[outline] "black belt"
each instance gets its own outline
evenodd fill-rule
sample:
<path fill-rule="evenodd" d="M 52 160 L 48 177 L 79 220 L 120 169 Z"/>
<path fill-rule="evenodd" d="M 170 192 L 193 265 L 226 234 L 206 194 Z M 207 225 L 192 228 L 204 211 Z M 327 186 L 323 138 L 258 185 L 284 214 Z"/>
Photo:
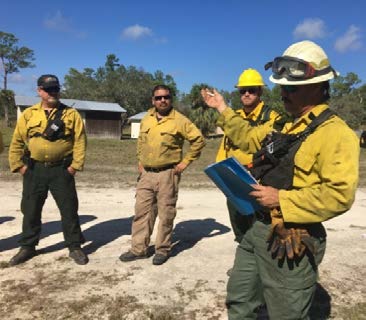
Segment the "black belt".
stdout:
<path fill-rule="evenodd" d="M 39 164 L 45 167 L 54 167 L 63 165 L 68 161 L 69 161 L 71 165 L 70 159 L 71 161 L 72 159 L 71 157 L 67 157 L 57 161 L 52 162 L 46 161 L 40 161 L 32 159 L 30 160 L 35 164 Z"/>
<path fill-rule="evenodd" d="M 156 172 L 156 173 L 170 169 L 173 169 L 175 166 L 175 164 L 171 164 L 163 167 L 144 167 L 145 171 L 150 172 Z"/>

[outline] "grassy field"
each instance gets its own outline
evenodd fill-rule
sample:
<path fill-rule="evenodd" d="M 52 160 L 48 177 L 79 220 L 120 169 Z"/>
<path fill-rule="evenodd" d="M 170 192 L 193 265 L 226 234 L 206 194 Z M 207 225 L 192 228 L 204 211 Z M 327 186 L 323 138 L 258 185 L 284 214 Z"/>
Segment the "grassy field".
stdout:
<path fill-rule="evenodd" d="M 115 140 L 113 139 L 102 139 L 90 138 L 88 142 L 87 154 L 85 166 L 85 170 L 77 176 L 78 183 L 92 187 L 106 187 L 110 186 L 117 187 L 131 187 L 135 186 L 137 177 L 136 154 L 136 140 L 132 139 Z M 202 153 L 200 159 L 192 163 L 190 167 L 186 170 L 181 181 L 181 187 L 186 188 L 197 188 L 214 187 L 213 183 L 208 178 L 203 171 L 206 166 L 214 162 L 216 153 L 220 142 L 219 138 L 207 139 L 207 144 Z M 13 129 L 1 127 L 1 130 L 4 136 L 5 150 L 0 156 L 0 179 L 9 180 L 16 180 L 21 179 L 19 175 L 10 173 L 7 157 L 7 152 Z M 362 149 L 360 160 L 360 187 L 366 187 L 366 149 Z"/>
<path fill-rule="evenodd" d="M 84 171 L 77 175 L 77 182 L 92 187 L 106 187 L 110 186 L 117 187 L 130 187 L 135 186 L 137 177 L 136 148 L 136 140 L 132 139 L 117 140 L 109 139 L 88 139 L 88 143 L 86 161 Z M 192 163 L 185 173 L 181 183 L 181 187 L 195 187 L 199 188 L 206 187 L 213 187 L 212 183 L 203 171 L 205 167 L 214 161 L 217 148 L 221 139 L 209 139 L 205 148 L 199 160 Z M 20 179 L 19 175 L 10 173 L 7 157 L 7 153 L 8 147 L 6 147 L 4 152 L 0 156 L 0 178 L 6 180 Z M 5 135 L 5 145 L 9 146 L 10 135 Z"/>
<path fill-rule="evenodd" d="M 137 176 L 136 161 L 136 140 L 132 139 L 117 140 L 109 139 L 94 139 L 88 139 L 88 145 L 85 169 L 82 173 L 78 174 L 77 180 L 80 183 L 96 187 L 108 187 L 108 185 L 115 187 L 130 187 L 135 186 Z M 192 187 L 196 188 L 209 187 L 213 187 L 212 183 L 208 178 L 203 171 L 206 166 L 214 162 L 216 152 L 221 139 L 208 139 L 205 147 L 199 160 L 193 162 L 185 173 L 181 183 L 181 187 Z M 7 151 L 12 131 L 11 129 L 4 130 L 3 127 L 2 131 L 4 135 L 5 150 L 0 156 L 0 165 L 1 170 L 0 175 L 1 179 L 7 180 L 20 179 L 18 175 L 10 173 L 7 158 Z M 360 187 L 366 187 L 366 150 L 362 148 L 360 160 Z"/>

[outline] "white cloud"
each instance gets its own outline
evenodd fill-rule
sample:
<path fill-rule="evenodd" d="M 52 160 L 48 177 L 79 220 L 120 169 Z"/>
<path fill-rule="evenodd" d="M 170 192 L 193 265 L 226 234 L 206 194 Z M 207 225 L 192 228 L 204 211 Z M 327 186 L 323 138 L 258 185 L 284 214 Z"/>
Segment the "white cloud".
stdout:
<path fill-rule="evenodd" d="M 139 24 L 134 24 L 136 25 L 130 26 L 128 27 L 123 30 L 121 36 L 122 39 L 127 39 L 136 40 L 143 37 L 151 37 L 153 34 L 152 30 L 150 28 L 138 25 Z"/>
<path fill-rule="evenodd" d="M 64 17 L 60 11 L 57 11 L 55 15 L 44 20 L 44 24 L 47 28 L 59 31 L 64 31 L 68 32 L 71 30 L 71 26 L 69 21 Z"/>
<path fill-rule="evenodd" d="M 354 51 L 359 49 L 362 47 L 361 34 L 361 29 L 353 25 L 351 25 L 348 29 L 346 33 L 337 39 L 334 46 L 337 51 L 343 53 L 347 51 Z"/>
<path fill-rule="evenodd" d="M 294 37 L 297 38 L 305 38 L 310 39 L 321 38 L 325 37 L 327 33 L 326 31 L 326 27 L 324 21 L 318 18 L 308 18 L 296 26 L 295 30 L 293 32 Z"/>
<path fill-rule="evenodd" d="M 84 38 L 86 37 L 86 33 L 81 31 L 77 31 L 72 25 L 71 20 L 64 17 L 62 13 L 58 10 L 55 15 L 49 17 L 44 20 L 44 25 L 46 28 L 60 32 L 69 33 L 79 38 Z"/>
<path fill-rule="evenodd" d="M 22 84 L 26 82 L 26 80 L 22 75 L 15 73 L 14 74 L 10 74 L 8 79 L 9 83 L 18 84 Z"/>

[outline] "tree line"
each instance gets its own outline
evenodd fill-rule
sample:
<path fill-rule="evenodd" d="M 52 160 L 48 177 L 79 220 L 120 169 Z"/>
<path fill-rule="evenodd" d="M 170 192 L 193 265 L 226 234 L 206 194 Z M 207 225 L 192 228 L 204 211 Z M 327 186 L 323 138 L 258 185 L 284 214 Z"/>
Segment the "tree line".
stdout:
<path fill-rule="evenodd" d="M 106 58 L 105 64 L 96 69 L 88 68 L 81 70 L 70 68 L 64 79 L 64 84 L 62 90 L 62 98 L 119 103 L 127 112 L 127 116 L 134 115 L 151 107 L 151 90 L 157 84 L 166 84 L 172 89 L 175 107 L 189 118 L 207 135 L 215 131 L 215 124 L 218 114 L 213 110 L 208 108 L 204 103 L 200 95 L 201 87 L 211 87 L 210 84 L 204 83 L 193 84 L 189 94 L 180 92 L 173 77 L 158 70 L 153 73 L 148 72 L 141 68 L 121 64 L 117 56 L 109 53 Z M 357 74 L 350 72 L 343 76 L 339 76 L 332 81 L 330 87 L 330 106 L 354 129 L 364 128 L 366 120 L 366 84 L 362 84 Z M 35 59 L 33 50 L 18 46 L 18 40 L 13 34 L 0 31 L 0 70 L 3 85 L 0 91 L 0 115 L 8 124 L 10 116 L 15 115 L 15 111 L 13 99 L 14 93 L 8 89 L 8 76 L 13 73 L 17 73 L 23 68 L 30 68 L 35 66 L 33 62 Z M 279 85 L 269 88 L 265 86 L 262 98 L 265 103 L 273 107 L 281 114 L 285 114 L 281 98 Z M 238 90 L 229 91 L 219 90 L 233 109 L 241 108 L 240 96 Z"/>

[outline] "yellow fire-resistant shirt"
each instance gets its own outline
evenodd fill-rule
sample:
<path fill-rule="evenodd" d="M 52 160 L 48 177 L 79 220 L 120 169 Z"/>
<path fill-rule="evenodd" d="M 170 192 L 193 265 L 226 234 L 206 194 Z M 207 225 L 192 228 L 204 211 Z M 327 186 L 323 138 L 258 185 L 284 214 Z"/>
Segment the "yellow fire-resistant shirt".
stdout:
<path fill-rule="evenodd" d="M 80 115 L 75 109 L 68 107 L 64 109 L 61 118 L 65 124 L 65 135 L 70 137 L 53 141 L 49 141 L 41 137 L 35 137 L 35 133 L 43 133 L 47 125 L 48 120 L 45 112 L 39 103 L 24 110 L 17 122 L 10 146 L 9 151 L 9 162 L 11 171 L 14 172 L 24 165 L 22 159 L 25 147 L 27 147 L 31 154 L 31 158 L 38 161 L 47 162 L 56 162 L 71 154 L 73 155 L 73 159 L 71 165 L 75 170 L 82 170 L 84 164 L 86 148 L 86 138 L 83 120 Z M 49 116 L 52 118 L 57 109 L 56 107 Z"/>
<path fill-rule="evenodd" d="M 2 133 L 0 131 L 0 154 L 4 149 L 3 141 L 2 137 Z"/>
<path fill-rule="evenodd" d="M 150 108 L 141 122 L 139 137 L 137 144 L 137 156 L 140 163 L 146 167 L 163 167 L 171 164 L 175 164 L 182 162 L 188 164 L 195 160 L 200 156 L 201 150 L 205 144 L 204 137 L 198 128 L 188 119 L 180 113 L 173 109 L 169 114 L 159 121 L 157 120 L 155 108 Z M 185 139 L 190 143 L 190 147 L 183 157 L 183 147 Z"/>
<path fill-rule="evenodd" d="M 246 165 L 252 162 L 253 154 L 244 152 L 234 145 L 230 139 L 225 135 L 224 135 L 217 153 L 216 158 L 216 162 L 218 162 L 233 156 L 238 160 L 241 164 Z M 235 112 L 243 118 L 242 119 L 255 121 L 260 120 L 259 117 L 263 117 L 262 110 L 264 106 L 264 102 L 260 102 L 249 114 L 246 114 L 243 109 L 236 110 Z M 272 122 L 279 116 L 277 112 L 271 109 L 269 116 L 266 120 Z"/>
<path fill-rule="evenodd" d="M 294 166 L 293 190 L 279 190 L 280 207 L 285 221 L 296 223 L 310 223 L 321 222 L 341 214 L 349 209 L 353 203 L 358 182 L 359 164 L 359 145 L 357 136 L 347 125 L 344 121 L 337 116 L 333 116 L 320 125 L 301 145 L 294 159 Z M 245 122 L 231 109 L 227 109 L 220 116 L 218 123 L 225 131 L 228 136 L 244 151 L 253 153 L 260 148 L 260 143 L 267 134 L 273 131 L 273 123 L 268 122 L 257 127 L 251 127 Z M 297 133 L 303 131 L 311 121 L 308 114 L 312 113 L 317 116 L 329 106 L 323 104 L 317 106 L 293 123 L 287 123 L 281 132 L 286 133 Z"/>

